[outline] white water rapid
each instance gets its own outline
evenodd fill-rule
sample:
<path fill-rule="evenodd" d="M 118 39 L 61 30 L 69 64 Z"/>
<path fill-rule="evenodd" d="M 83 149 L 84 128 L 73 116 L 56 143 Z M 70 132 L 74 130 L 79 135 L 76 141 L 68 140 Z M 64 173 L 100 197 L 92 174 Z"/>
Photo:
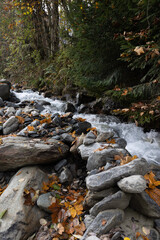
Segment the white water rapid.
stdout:
<path fill-rule="evenodd" d="M 149 161 L 150 162 L 154 162 L 155 164 L 160 166 L 160 133 L 156 132 L 152 130 L 150 132 L 146 133 L 143 132 L 143 128 L 137 127 L 135 124 L 131 123 L 127 124 L 116 121 L 116 118 L 110 116 L 110 117 L 98 115 L 90 114 L 75 114 L 75 117 L 80 117 L 84 118 L 91 123 L 93 127 L 95 127 L 99 130 L 103 131 L 109 127 L 113 128 L 119 135 L 120 137 L 125 139 L 127 142 L 127 149 L 132 155 L 136 155 L 141 158 L 142 157 Z M 37 92 L 34 92 L 30 90 L 26 90 L 21 93 L 14 92 L 17 97 L 18 98 L 22 101 L 28 100 L 29 101 L 45 101 L 50 103 L 52 105 L 42 106 L 46 109 L 44 110 L 43 110 L 42 114 L 47 113 L 55 113 L 53 112 L 63 113 L 64 108 L 66 103 L 58 100 L 53 100 L 49 98 L 45 98 Z"/>

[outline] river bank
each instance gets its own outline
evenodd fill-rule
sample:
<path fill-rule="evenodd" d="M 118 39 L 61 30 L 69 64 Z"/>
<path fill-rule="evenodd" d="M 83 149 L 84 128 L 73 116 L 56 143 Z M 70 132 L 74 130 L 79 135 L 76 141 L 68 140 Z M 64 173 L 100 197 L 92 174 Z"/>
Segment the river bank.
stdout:
<path fill-rule="evenodd" d="M 1 180 L 4 185 L 0 198 L 1 207 L 0 211 L 1 215 L 0 235 L 2 240 L 21 239 L 35 240 L 81 239 L 95 240 L 100 239 L 106 240 L 111 239 L 118 240 L 127 237 L 131 239 L 159 239 L 159 225 L 160 213 L 159 200 L 153 199 L 150 191 L 154 189 L 158 190 L 157 186 L 159 178 L 159 133 L 154 131 L 145 134 L 142 129 L 133 124 L 122 124 L 119 119 L 113 116 L 76 113 L 72 106 L 66 102 L 44 97 L 37 92 L 27 90 L 23 91 L 12 92 L 15 101 L 1 100 L 1 129 L 0 162 Z M 86 186 L 89 191 L 86 196 Z M 52 223 L 49 215 L 52 214 Z M 5 188 L 9 180 L 9 186 Z"/>

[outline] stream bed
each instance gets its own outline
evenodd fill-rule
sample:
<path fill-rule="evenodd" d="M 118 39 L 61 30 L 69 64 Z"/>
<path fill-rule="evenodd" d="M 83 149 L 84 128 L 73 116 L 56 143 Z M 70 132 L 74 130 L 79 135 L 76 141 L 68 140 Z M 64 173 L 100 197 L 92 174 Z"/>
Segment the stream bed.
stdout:
<path fill-rule="evenodd" d="M 149 132 L 144 133 L 143 128 L 137 126 L 133 123 L 121 123 L 116 117 L 112 116 L 93 114 L 81 114 L 75 113 L 74 116 L 76 118 L 80 117 L 85 119 L 92 124 L 92 127 L 96 127 L 98 131 L 99 130 L 104 131 L 109 127 L 113 128 L 117 132 L 120 138 L 124 138 L 127 142 L 126 148 L 132 155 L 136 155 L 140 158 L 144 158 L 148 161 L 160 166 L 160 133 L 153 130 Z M 43 105 L 44 109 L 40 114 L 51 113 L 56 113 L 63 114 L 66 102 L 49 98 L 45 98 L 37 92 L 33 92 L 32 90 L 25 90 L 19 93 L 18 92 L 14 92 L 17 98 L 19 98 L 21 102 L 24 101 L 40 101 L 40 102 L 44 101 L 49 103 L 51 105 Z"/>

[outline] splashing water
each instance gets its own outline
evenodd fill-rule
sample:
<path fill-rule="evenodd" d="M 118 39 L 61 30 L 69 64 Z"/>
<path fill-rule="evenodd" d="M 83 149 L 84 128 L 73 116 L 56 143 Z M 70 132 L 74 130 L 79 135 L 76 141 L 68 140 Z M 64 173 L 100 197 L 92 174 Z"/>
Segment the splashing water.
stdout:
<path fill-rule="evenodd" d="M 158 165 L 160 166 L 160 133 L 156 132 L 152 130 L 148 133 L 144 133 L 143 128 L 139 127 L 132 123 L 127 124 L 125 123 L 121 123 L 116 117 L 112 116 L 104 116 L 93 114 L 75 114 L 74 117 L 80 117 L 84 118 L 92 124 L 92 126 L 97 128 L 98 130 L 103 131 L 107 130 L 109 127 L 116 131 L 120 137 L 125 139 L 127 141 L 127 145 L 126 149 L 133 155 L 136 155 L 141 158 L 142 157 L 149 161 L 149 162 L 153 162 Z M 41 100 L 49 102 L 52 105 L 48 106 L 42 106 L 46 108 L 44 109 L 42 113 L 43 114 L 47 112 L 51 113 L 56 112 L 63 113 L 64 109 L 66 103 L 59 100 L 53 100 L 49 98 L 45 98 L 37 92 L 34 92 L 30 90 L 26 90 L 21 93 L 16 93 L 15 91 L 16 96 L 22 101 L 28 100 L 31 101 Z"/>

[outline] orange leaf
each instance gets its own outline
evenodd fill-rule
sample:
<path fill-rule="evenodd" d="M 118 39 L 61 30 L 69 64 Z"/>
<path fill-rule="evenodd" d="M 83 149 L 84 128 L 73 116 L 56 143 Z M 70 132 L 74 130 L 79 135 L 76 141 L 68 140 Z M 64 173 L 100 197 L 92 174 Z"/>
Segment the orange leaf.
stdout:
<path fill-rule="evenodd" d="M 19 123 L 23 124 L 25 121 L 25 119 L 24 118 L 20 116 L 16 116 L 17 120 L 18 118 Z"/>
<path fill-rule="evenodd" d="M 102 221 L 102 226 L 104 226 L 107 222 L 104 218 Z"/>
<path fill-rule="evenodd" d="M 82 122 L 86 121 L 86 119 L 80 118 L 76 118 L 76 120 Z"/>
<path fill-rule="evenodd" d="M 57 198 L 55 203 L 51 203 L 53 204 L 48 208 L 52 213 L 51 218 L 52 216 L 52 223 L 57 223 L 58 219 L 58 214 L 61 208 L 61 207 L 58 201 L 57 202 Z"/>
<path fill-rule="evenodd" d="M 112 140 L 107 140 L 105 141 L 109 144 L 115 144 L 115 142 L 116 144 L 115 139 L 110 139 Z"/>
<path fill-rule="evenodd" d="M 28 131 L 34 131 L 36 129 L 32 126 L 29 126 L 27 127 Z"/>

